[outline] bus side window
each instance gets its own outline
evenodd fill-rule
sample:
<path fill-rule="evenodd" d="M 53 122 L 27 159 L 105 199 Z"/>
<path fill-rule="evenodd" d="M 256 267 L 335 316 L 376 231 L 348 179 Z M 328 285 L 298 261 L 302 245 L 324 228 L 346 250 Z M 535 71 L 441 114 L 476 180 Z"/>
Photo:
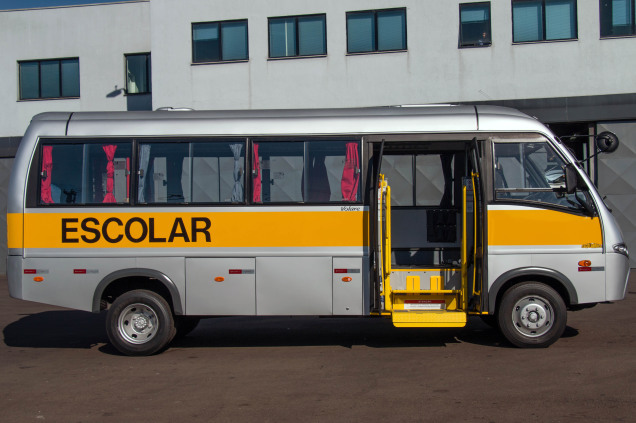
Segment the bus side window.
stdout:
<path fill-rule="evenodd" d="M 75 204 L 96 204 L 125 203 L 129 202 L 129 182 L 131 147 L 130 143 L 92 142 L 78 142 L 65 144 L 58 143 L 44 144 L 42 148 L 39 201 L 40 205 Z"/>
<path fill-rule="evenodd" d="M 260 141 L 253 143 L 252 182 L 252 202 L 257 203 L 303 203 L 315 204 L 337 202 L 358 202 L 360 197 L 360 164 L 359 153 L 360 143 L 356 141 L 317 140 L 315 141 Z"/>
<path fill-rule="evenodd" d="M 531 142 L 521 142 L 495 143 L 495 200 L 520 201 L 535 203 L 546 203 L 553 206 L 563 207 L 579 211 L 581 207 L 581 203 L 575 199 L 575 194 L 567 195 L 565 189 L 564 161 L 548 142 Z M 580 192 L 578 196 L 585 196 L 588 194 Z"/>
<path fill-rule="evenodd" d="M 151 142 L 141 143 L 139 147 L 138 183 L 137 202 L 152 204 L 181 203 L 190 204 L 239 203 L 244 201 L 245 141 L 233 141 L 185 142 L 171 141 L 169 142 Z"/>

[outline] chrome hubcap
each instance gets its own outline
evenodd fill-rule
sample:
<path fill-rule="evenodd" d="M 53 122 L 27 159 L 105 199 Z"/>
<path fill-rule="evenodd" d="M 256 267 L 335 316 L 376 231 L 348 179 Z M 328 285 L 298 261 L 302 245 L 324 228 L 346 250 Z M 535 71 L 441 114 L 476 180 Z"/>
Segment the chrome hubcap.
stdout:
<path fill-rule="evenodd" d="M 554 317 L 552 308 L 549 302 L 544 298 L 537 296 L 527 296 L 520 299 L 515 305 L 512 312 L 512 318 L 514 325 L 518 332 L 525 336 L 532 337 L 537 337 L 542 335 L 549 331 L 552 326 Z"/>
<path fill-rule="evenodd" d="M 153 309 L 144 304 L 138 303 L 130 305 L 123 310 L 118 320 L 118 329 L 121 336 L 128 342 L 135 344 L 142 344 L 148 342 L 153 338 L 159 328 L 158 319 L 157 315 Z"/>

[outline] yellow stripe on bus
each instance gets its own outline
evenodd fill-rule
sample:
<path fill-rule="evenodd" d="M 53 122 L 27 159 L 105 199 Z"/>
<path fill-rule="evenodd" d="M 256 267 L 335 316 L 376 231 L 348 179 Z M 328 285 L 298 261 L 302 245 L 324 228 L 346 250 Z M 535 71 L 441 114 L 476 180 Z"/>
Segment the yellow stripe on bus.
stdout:
<path fill-rule="evenodd" d="M 488 210 L 488 245 L 559 245 L 602 246 L 602 235 L 599 217 L 587 217 L 561 212 L 549 210 Z"/>
<path fill-rule="evenodd" d="M 368 245 L 366 226 L 367 212 L 359 211 L 263 212 L 179 212 L 115 213 L 33 213 L 24 215 L 24 248 L 169 248 L 208 247 L 218 248 L 247 247 L 340 247 L 363 246 Z M 11 239 L 9 247 L 21 245 L 16 230 Z M 18 215 L 9 215 L 12 222 L 21 227 Z"/>
<path fill-rule="evenodd" d="M 9 249 L 14 248 L 22 248 L 23 236 L 23 215 L 19 213 L 7 213 L 7 244 Z"/>

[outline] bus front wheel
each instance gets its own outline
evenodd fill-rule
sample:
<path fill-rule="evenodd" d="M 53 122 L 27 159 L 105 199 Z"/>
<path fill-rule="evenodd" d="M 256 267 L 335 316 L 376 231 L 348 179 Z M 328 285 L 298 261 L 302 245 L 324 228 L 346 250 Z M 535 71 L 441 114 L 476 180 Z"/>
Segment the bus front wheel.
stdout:
<path fill-rule="evenodd" d="M 558 340 L 565 330 L 567 319 L 567 310 L 564 302 L 560 295 L 552 288 L 542 283 L 534 282 L 524 282 L 511 287 L 504 293 L 498 313 L 498 324 L 501 332 L 509 342 L 518 347 L 525 348 L 540 348 L 549 346 Z"/>
<path fill-rule="evenodd" d="M 107 334 L 112 345 L 123 354 L 130 355 L 150 355 L 160 351 L 168 345 L 175 335 L 175 328 L 174 319 L 169 305 L 163 297 L 153 291 L 143 290 L 133 290 L 123 294 L 116 299 L 108 310 L 106 322 Z"/>

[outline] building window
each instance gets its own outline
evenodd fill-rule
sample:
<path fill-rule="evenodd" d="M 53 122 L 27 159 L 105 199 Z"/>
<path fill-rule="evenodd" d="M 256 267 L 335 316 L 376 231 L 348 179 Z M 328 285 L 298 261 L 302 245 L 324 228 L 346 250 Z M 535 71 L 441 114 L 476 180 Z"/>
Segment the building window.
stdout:
<path fill-rule="evenodd" d="M 513 43 L 527 42 L 577 39 L 577 21 L 576 0 L 513 0 L 512 6 L 513 20 Z"/>
<path fill-rule="evenodd" d="M 347 20 L 347 49 L 348 53 L 366 53 L 370 52 L 407 50 L 406 13 L 406 9 L 402 8 L 400 9 L 394 9 L 367 11 L 348 12 L 346 16 Z"/>
<path fill-rule="evenodd" d="M 238 20 L 234 21 L 192 23 L 192 55 L 194 63 L 233 61 L 248 60 L 248 37 L 247 20 Z"/>
<path fill-rule="evenodd" d="M 61 59 L 18 62 L 19 68 L 19 80 L 20 90 L 19 94 L 21 100 L 38 99 L 67 98 L 76 98 L 80 96 L 79 79 L 79 58 L 69 58 L 67 59 Z"/>
<path fill-rule="evenodd" d="M 490 2 L 482 3 L 470 3 L 460 4 L 460 47 L 490 46 L 492 42 L 491 37 Z"/>
<path fill-rule="evenodd" d="M 139 54 L 129 54 L 125 55 L 126 69 L 126 94 L 146 94 L 151 92 L 151 70 L 150 53 L 143 53 Z"/>
<path fill-rule="evenodd" d="M 601 37 L 610 37 L 631 36 L 636 35 L 636 8 L 635 0 L 600 0 Z"/>
<path fill-rule="evenodd" d="M 324 55 L 327 53 L 326 46 L 326 15 L 323 14 L 319 15 L 295 16 L 289 17 L 269 18 L 269 58 Z"/>

